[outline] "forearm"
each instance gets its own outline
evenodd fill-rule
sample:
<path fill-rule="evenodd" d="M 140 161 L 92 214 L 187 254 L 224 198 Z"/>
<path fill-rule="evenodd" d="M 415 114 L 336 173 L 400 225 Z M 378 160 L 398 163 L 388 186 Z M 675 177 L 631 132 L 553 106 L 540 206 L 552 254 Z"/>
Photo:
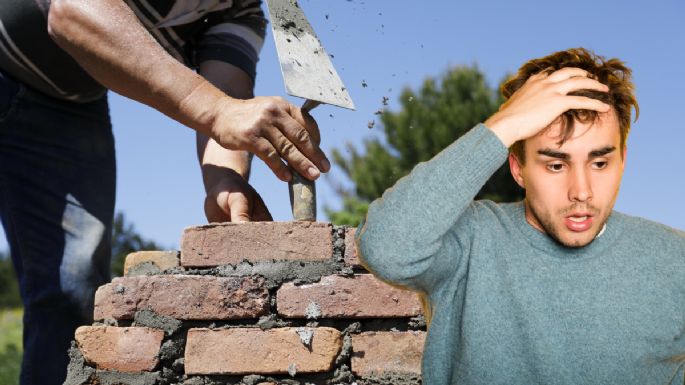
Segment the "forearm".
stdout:
<path fill-rule="evenodd" d="M 227 170 L 233 170 L 246 180 L 249 180 L 252 155 L 245 151 L 234 151 L 225 149 L 213 140 L 198 132 L 197 137 L 197 145 L 198 159 L 200 163 L 205 191 L 207 192 L 217 184 L 226 174 Z"/>
<path fill-rule="evenodd" d="M 430 160 L 416 166 L 412 172 L 398 181 L 395 185 L 370 205 L 365 221 L 356 234 L 362 258 L 372 270 L 387 279 L 398 281 L 423 274 L 432 265 L 432 257 L 438 253 L 443 245 L 443 237 L 453 228 L 482 186 L 507 158 L 507 149 L 485 126 L 478 126 Z"/>
<path fill-rule="evenodd" d="M 64 49 L 92 76 L 106 87 L 118 93 L 151 106 L 181 123 L 210 136 L 214 117 L 209 112 L 212 106 L 225 101 L 228 97 L 200 76 L 169 55 L 143 27 L 127 5 L 122 0 L 54 0 L 51 5 L 48 22 L 50 35 Z"/>
<path fill-rule="evenodd" d="M 233 170 L 247 181 L 249 177 L 252 157 L 247 151 L 236 151 L 223 148 L 214 140 L 203 134 L 198 132 L 197 137 L 197 152 L 202 171 L 204 185 L 207 192 L 211 189 L 226 175 L 227 170 Z M 224 62 L 212 60 L 200 63 L 199 72 L 204 78 L 223 92 L 232 97 L 239 99 L 248 99 L 254 97 L 253 90 L 254 86 L 253 81 L 246 73 L 237 67 Z"/>

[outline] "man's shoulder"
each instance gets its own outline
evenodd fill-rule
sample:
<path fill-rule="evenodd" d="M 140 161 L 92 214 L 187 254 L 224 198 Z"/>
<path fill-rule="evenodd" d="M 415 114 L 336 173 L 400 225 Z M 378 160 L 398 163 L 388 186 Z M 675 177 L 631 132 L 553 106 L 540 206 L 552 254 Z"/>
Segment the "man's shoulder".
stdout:
<path fill-rule="evenodd" d="M 516 202 L 508 202 L 500 203 L 485 199 L 480 200 L 475 200 L 470 203 L 469 208 L 475 215 L 482 216 L 494 216 L 499 218 L 508 219 L 520 213 L 524 210 L 522 201 Z"/>
<path fill-rule="evenodd" d="M 472 222 L 472 227 L 478 227 L 491 229 L 494 224 L 502 225 L 506 227 L 515 225 L 517 216 L 522 215 L 524 210 L 523 206 L 523 202 L 512 202 L 500 203 L 485 199 L 480 200 L 475 200 L 470 203 L 465 213 L 464 217 Z"/>
<path fill-rule="evenodd" d="M 612 218 L 620 221 L 623 225 L 623 237 L 635 242 L 648 242 L 653 245 L 656 242 L 676 245 L 685 251 L 685 231 L 680 230 L 658 222 L 644 218 L 615 211 L 612 214 Z"/>

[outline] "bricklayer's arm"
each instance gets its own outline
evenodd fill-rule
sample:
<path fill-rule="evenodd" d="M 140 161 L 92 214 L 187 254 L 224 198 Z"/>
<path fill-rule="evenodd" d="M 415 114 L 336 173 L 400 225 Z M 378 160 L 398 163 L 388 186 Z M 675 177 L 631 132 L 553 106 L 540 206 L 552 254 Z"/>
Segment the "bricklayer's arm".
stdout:
<path fill-rule="evenodd" d="M 318 137 L 318 127 L 311 117 L 280 97 L 260 97 L 244 100 L 230 97 L 168 54 L 145 29 L 129 7 L 122 0 L 52 0 L 48 17 L 48 31 L 55 42 L 75 59 L 83 69 L 104 86 L 116 92 L 150 106 L 204 135 L 212 138 L 224 148 L 250 151 L 262 159 L 282 181 L 292 178 L 285 161 L 301 174 L 312 180 L 318 178 L 320 171 L 327 172 L 331 166 L 313 138 Z"/>
<path fill-rule="evenodd" d="M 248 183 L 250 172 L 252 156 L 246 151 L 234 151 L 222 147 L 214 140 L 198 132 L 196 141 L 198 158 L 201 167 L 206 196 L 204 206 L 205 214 L 209 222 L 264 221 L 271 221 L 272 217 L 261 197 Z M 244 100 L 253 97 L 254 82 L 246 72 L 234 65 L 216 60 L 207 60 L 199 64 L 199 72 L 202 76 L 219 89 L 231 97 Z"/>

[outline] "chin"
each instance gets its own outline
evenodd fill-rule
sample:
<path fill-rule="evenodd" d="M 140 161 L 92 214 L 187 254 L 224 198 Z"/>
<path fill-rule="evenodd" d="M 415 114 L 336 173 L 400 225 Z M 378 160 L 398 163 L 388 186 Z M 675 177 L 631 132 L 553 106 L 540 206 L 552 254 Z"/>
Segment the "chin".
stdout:
<path fill-rule="evenodd" d="M 556 241 L 566 247 L 573 248 L 578 248 L 586 246 L 591 243 L 594 239 L 594 237 L 565 237 L 561 239 L 557 238 Z"/>
<path fill-rule="evenodd" d="M 553 231 L 547 231 L 547 234 L 553 238 L 558 243 L 566 247 L 573 248 L 580 248 L 589 245 L 596 237 L 602 227 L 601 225 L 597 228 L 594 227 L 582 232 L 573 232 L 566 230 L 558 231 L 558 228 Z"/>

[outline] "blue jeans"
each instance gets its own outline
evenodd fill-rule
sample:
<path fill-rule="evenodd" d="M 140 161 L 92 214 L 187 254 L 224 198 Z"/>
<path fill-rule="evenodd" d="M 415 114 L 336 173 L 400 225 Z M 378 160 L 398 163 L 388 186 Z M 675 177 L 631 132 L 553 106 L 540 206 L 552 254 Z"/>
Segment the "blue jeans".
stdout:
<path fill-rule="evenodd" d="M 92 323 L 93 300 L 95 289 L 110 280 L 111 229 L 115 194 L 115 168 L 114 145 L 106 97 L 90 103 L 80 104 L 59 100 L 43 95 L 24 86 L 0 71 L 0 217 L 7 236 L 24 306 L 24 353 L 21 372 L 21 385 L 61 385 L 65 379 L 68 360 L 67 352 L 77 326 Z"/>

